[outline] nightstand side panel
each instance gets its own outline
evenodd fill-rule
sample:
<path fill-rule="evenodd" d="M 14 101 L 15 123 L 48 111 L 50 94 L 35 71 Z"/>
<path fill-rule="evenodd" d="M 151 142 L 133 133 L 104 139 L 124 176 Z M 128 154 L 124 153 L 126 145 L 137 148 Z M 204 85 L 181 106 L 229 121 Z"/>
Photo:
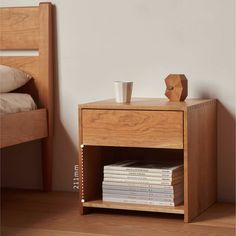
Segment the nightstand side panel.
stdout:
<path fill-rule="evenodd" d="M 216 189 L 217 167 L 217 163 L 216 140 L 217 136 L 216 131 L 216 101 L 214 100 L 192 107 L 186 110 L 184 124 L 185 131 L 184 132 L 184 148 L 185 190 L 185 222 L 189 222 L 197 216 L 215 202 L 217 193 Z"/>

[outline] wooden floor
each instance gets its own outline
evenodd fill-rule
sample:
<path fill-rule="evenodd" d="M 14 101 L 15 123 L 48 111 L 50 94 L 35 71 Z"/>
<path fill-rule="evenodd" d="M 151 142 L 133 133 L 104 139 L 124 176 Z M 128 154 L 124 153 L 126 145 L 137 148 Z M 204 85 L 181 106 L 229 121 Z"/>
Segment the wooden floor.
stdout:
<path fill-rule="evenodd" d="M 201 235 L 215 236 L 220 235 L 225 236 L 230 235 L 235 236 L 235 213 L 233 204 L 216 204 L 210 208 L 192 223 L 188 224 L 183 222 L 183 216 L 178 215 L 137 212 L 106 210 L 97 210 L 87 215 L 81 216 L 78 211 L 78 193 L 68 193 L 58 192 L 46 193 L 35 191 L 23 191 L 3 190 L 1 196 L 1 210 L 1 236 L 60 236 L 64 235 L 69 236 L 79 235 L 84 236 L 89 236 L 120 235 L 124 236 L 135 235 L 148 236 L 179 235 L 183 236 L 188 235 L 194 236 Z"/>

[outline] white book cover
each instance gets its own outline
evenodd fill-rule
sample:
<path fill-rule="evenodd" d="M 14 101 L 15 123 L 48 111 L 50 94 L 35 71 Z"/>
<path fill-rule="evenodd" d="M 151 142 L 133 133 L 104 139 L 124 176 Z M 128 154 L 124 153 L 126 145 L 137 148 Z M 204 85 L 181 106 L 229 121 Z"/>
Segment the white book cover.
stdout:
<path fill-rule="evenodd" d="M 183 182 L 183 177 L 175 180 L 156 180 L 134 179 L 130 179 L 122 178 L 124 179 L 120 178 L 121 179 L 113 178 L 104 178 L 105 183 L 106 182 L 110 182 L 127 183 L 132 183 L 137 184 L 135 183 L 144 184 L 150 184 L 167 185 L 172 185 L 178 183 Z"/>
<path fill-rule="evenodd" d="M 115 196 L 116 195 L 122 195 L 139 196 L 146 196 L 150 197 L 165 198 L 169 198 L 173 199 L 179 197 L 179 196 L 183 196 L 183 191 L 181 191 L 173 193 L 154 192 L 144 191 L 135 191 L 123 190 L 119 190 L 103 189 L 103 194 L 111 194 Z"/>
<path fill-rule="evenodd" d="M 121 175 L 138 176 L 155 177 L 170 177 L 168 178 L 180 176 L 184 174 L 183 168 L 181 168 L 174 172 L 165 171 L 153 172 L 136 171 L 114 170 L 104 169 L 104 175 L 108 175 L 106 176 L 113 175 Z"/>
<path fill-rule="evenodd" d="M 110 198 L 103 198 L 104 201 L 116 202 L 120 203 L 124 203 L 139 204 L 151 205 L 168 206 L 175 206 L 181 203 L 182 203 L 182 201 L 176 202 L 177 203 L 167 202 L 154 201 L 146 200 L 129 199 L 122 198 L 124 199 L 120 198 L 121 199 L 117 198 L 112 198 L 108 197 Z"/>
<path fill-rule="evenodd" d="M 104 167 L 104 171 L 109 170 L 129 171 L 132 172 L 132 171 L 137 172 L 151 172 L 162 173 L 166 172 L 168 173 L 181 169 L 183 169 L 183 163 L 180 161 L 165 161 L 167 160 L 151 162 L 137 161 L 133 161 L 127 160 L 121 162 L 108 165 L 105 165 Z"/>
<path fill-rule="evenodd" d="M 179 176 L 174 177 L 161 175 L 162 176 L 153 176 L 137 175 L 122 175 L 110 174 L 104 173 L 104 179 L 110 179 L 108 178 L 115 179 L 120 179 L 137 180 L 142 180 L 159 181 L 169 181 L 176 180 L 178 179 L 183 178 L 183 174 Z"/>
<path fill-rule="evenodd" d="M 137 195 L 117 194 L 111 194 L 103 193 L 103 198 L 107 198 L 111 197 L 125 199 L 129 199 L 146 200 L 156 201 L 169 202 L 177 202 L 181 200 L 183 200 L 183 194 L 175 197 L 176 198 L 168 197 L 164 197 L 143 195 Z"/>
<path fill-rule="evenodd" d="M 178 190 L 171 189 L 155 188 L 136 187 L 122 186 L 115 186 L 107 185 L 103 185 L 103 190 L 118 191 L 123 191 L 138 192 L 142 192 L 155 193 L 172 194 L 176 193 L 177 191 Z M 179 191 L 181 191 L 180 189 Z"/>
<path fill-rule="evenodd" d="M 183 184 L 183 182 L 179 183 L 175 185 L 168 185 L 152 184 L 148 184 L 129 182 L 117 182 L 107 181 L 103 181 L 103 186 L 117 187 L 116 186 L 119 188 L 125 186 L 135 188 L 133 187 L 144 188 L 149 188 L 150 190 L 152 189 L 156 189 L 167 190 L 165 189 L 171 190 L 179 188 L 182 188 Z"/>

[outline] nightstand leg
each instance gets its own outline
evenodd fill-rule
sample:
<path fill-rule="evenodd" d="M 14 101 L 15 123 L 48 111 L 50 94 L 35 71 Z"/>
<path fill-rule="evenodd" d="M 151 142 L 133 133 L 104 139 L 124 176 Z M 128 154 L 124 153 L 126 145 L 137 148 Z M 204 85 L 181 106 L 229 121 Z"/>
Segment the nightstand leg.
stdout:
<path fill-rule="evenodd" d="M 88 214 L 92 212 L 92 208 L 84 207 L 83 207 L 81 203 L 80 208 L 80 215 L 84 215 Z"/>

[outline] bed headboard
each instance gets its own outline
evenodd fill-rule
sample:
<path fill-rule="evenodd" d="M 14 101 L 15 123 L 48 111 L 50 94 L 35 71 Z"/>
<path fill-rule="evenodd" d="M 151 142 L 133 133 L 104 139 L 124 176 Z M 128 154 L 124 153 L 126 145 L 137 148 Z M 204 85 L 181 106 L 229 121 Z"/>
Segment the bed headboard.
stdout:
<path fill-rule="evenodd" d="M 0 50 L 38 50 L 38 56 L 0 56 L 0 64 L 3 64 L 18 68 L 32 75 L 34 79 L 31 85 L 27 85 L 26 88 L 22 88 L 24 92 L 25 90 L 33 96 L 39 106 L 46 108 L 48 112 L 49 130 L 49 136 L 52 131 L 53 109 L 53 49 L 52 45 L 53 39 L 52 16 L 52 3 L 40 3 L 39 6 L 33 7 L 9 7 L 0 8 Z"/>

